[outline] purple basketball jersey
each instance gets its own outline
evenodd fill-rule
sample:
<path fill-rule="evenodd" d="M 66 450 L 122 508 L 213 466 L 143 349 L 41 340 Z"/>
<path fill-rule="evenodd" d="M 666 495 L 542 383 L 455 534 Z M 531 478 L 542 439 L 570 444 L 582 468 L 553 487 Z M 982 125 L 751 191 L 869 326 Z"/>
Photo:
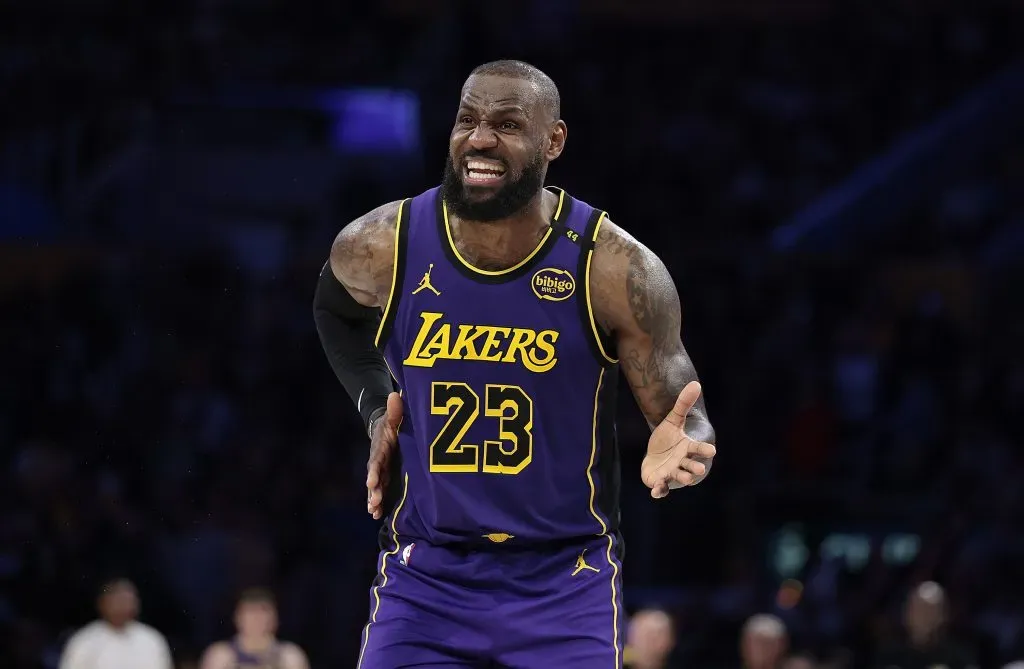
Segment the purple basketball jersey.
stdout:
<path fill-rule="evenodd" d="M 402 203 L 397 234 L 395 280 L 377 341 L 403 394 L 404 417 L 399 436 L 405 487 L 385 528 L 399 537 L 442 545 L 451 543 L 525 546 L 614 533 L 618 526 L 618 458 L 613 419 L 617 371 L 612 347 L 597 328 L 589 306 L 588 276 L 593 242 L 605 214 L 555 188 L 560 201 L 549 231 L 529 258 L 504 271 L 480 271 L 461 258 L 451 237 L 447 211 L 437 187 Z"/>

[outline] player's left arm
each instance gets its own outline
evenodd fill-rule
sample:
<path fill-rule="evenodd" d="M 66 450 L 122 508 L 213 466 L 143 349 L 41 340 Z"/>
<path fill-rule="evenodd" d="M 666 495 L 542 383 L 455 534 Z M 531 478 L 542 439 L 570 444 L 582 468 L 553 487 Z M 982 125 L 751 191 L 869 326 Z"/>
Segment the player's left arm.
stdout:
<path fill-rule="evenodd" d="M 638 404 L 652 430 L 660 425 L 673 408 L 683 388 L 689 383 L 698 379 L 696 370 L 683 344 L 681 334 L 681 305 L 675 285 L 667 268 L 656 254 L 606 218 L 598 231 L 591 268 L 590 285 L 593 312 L 598 326 L 614 340 L 620 365 Z M 715 444 L 715 432 L 707 415 L 704 398 L 702 393 L 688 412 L 684 427 L 686 435 L 696 441 Z M 699 482 L 710 472 L 712 458 L 693 457 L 705 465 L 705 472 L 693 482 Z"/>

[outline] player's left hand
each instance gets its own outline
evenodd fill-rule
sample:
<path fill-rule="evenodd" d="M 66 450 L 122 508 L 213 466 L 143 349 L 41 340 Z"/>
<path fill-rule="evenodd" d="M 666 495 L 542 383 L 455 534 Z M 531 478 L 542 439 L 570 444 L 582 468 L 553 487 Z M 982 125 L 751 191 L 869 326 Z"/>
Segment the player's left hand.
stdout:
<path fill-rule="evenodd" d="M 700 382 L 692 381 L 684 387 L 666 418 L 654 429 L 649 440 L 647 453 L 641 465 L 641 477 L 645 485 L 650 488 L 652 497 L 657 498 L 665 497 L 669 490 L 695 484 L 706 472 L 706 466 L 695 458 L 712 458 L 716 452 L 715 445 L 694 440 L 687 436 L 684 431 L 686 418 L 701 393 Z"/>

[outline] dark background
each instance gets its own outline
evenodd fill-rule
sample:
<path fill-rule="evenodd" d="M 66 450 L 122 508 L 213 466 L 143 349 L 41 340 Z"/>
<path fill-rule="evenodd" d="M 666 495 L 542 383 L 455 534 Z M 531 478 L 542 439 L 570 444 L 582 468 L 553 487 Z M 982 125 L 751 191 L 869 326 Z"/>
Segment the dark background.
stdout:
<path fill-rule="evenodd" d="M 356 413 L 326 363 L 313 327 L 310 300 L 333 236 L 346 222 L 383 202 L 414 195 L 439 181 L 460 84 L 473 66 L 500 56 L 526 59 L 548 72 L 561 88 L 569 144 L 548 180 L 595 204 L 660 254 L 673 272 L 683 301 L 685 342 L 700 371 L 721 451 L 709 481 L 653 504 L 637 475 L 647 431 L 627 392 L 621 408 L 627 607 L 659 603 L 675 613 L 687 667 L 734 665 L 738 625 L 752 612 L 775 612 L 785 620 L 797 645 L 830 654 L 850 650 L 854 667 L 899 629 L 900 606 L 911 584 L 935 578 L 950 592 L 954 631 L 990 668 L 1024 656 L 1024 434 L 1019 417 L 1024 401 L 1024 261 L 1024 6 L 1020 3 L 665 0 L 527 0 L 513 4 L 411 0 L 370 3 L 252 0 L 20 2 L 0 7 L 0 501 L 0 646 L 4 668 L 54 666 L 66 635 L 92 618 L 97 580 L 117 572 L 139 583 L 144 619 L 165 633 L 183 664 L 230 631 L 231 600 L 246 585 L 268 585 L 280 595 L 284 636 L 304 646 L 316 667 L 353 665 L 374 567 L 376 524 L 365 515 L 365 440 Z"/>

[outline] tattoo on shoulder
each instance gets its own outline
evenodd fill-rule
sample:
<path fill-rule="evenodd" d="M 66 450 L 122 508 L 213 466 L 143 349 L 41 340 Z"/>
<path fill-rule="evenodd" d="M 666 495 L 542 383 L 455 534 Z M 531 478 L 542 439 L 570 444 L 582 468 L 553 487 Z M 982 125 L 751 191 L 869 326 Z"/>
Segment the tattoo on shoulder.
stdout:
<path fill-rule="evenodd" d="M 602 252 L 610 255 L 631 257 L 639 251 L 639 243 L 622 229 L 606 218 L 598 232 L 596 243 L 597 247 L 601 248 Z"/>
<path fill-rule="evenodd" d="M 399 202 L 395 201 L 381 206 L 351 222 L 338 234 L 331 251 L 331 264 L 340 281 L 352 292 L 373 296 L 379 304 L 386 299 L 390 291 L 394 258 L 394 228 L 398 214 Z"/>
<path fill-rule="evenodd" d="M 681 322 L 681 316 L 675 289 L 670 276 L 659 260 L 648 249 L 640 248 L 631 256 L 626 277 L 626 287 L 630 310 L 634 320 L 640 329 L 651 337 L 656 348 L 669 343 L 679 337 Z"/>

